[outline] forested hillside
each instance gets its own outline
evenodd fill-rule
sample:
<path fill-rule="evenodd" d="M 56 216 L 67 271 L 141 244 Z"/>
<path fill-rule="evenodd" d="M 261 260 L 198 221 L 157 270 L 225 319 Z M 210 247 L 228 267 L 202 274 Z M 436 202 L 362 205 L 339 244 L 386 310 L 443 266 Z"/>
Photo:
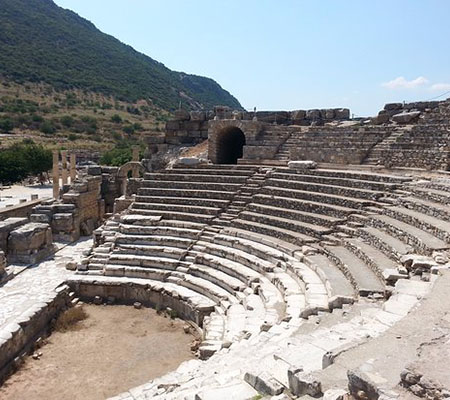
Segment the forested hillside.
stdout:
<path fill-rule="evenodd" d="M 114 96 L 118 99 L 128 102 L 134 102 L 140 99 L 151 100 L 154 105 L 169 111 L 176 109 L 181 101 L 186 108 L 209 108 L 215 105 L 227 105 L 236 109 L 242 108 L 237 100 L 212 79 L 173 71 L 149 57 L 136 51 L 113 37 L 101 32 L 90 22 L 71 11 L 60 8 L 52 0 L 0 0 L 0 75 L 19 83 L 30 82 L 44 82 L 51 85 L 56 89 L 81 89 Z"/>

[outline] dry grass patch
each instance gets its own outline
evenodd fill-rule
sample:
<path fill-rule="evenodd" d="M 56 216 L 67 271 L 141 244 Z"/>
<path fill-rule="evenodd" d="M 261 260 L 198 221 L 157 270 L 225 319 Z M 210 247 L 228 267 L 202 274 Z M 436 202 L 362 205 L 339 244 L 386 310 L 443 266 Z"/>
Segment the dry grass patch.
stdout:
<path fill-rule="evenodd" d="M 78 323 L 88 318 L 88 316 L 85 310 L 81 306 L 77 306 L 67 310 L 60 315 L 57 320 L 54 327 L 55 331 L 60 332 L 65 332 L 75 330 L 78 328 Z"/>

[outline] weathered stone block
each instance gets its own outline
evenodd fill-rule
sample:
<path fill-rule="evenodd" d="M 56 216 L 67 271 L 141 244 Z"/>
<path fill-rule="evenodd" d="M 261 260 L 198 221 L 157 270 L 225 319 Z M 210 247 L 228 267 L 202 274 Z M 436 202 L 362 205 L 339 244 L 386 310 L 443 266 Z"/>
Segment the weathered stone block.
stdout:
<path fill-rule="evenodd" d="M 333 120 L 335 117 L 335 110 L 333 109 L 326 109 L 323 114 L 323 118 L 329 120 Z"/>
<path fill-rule="evenodd" d="M 244 377 L 245 381 L 254 388 L 260 393 L 269 395 L 274 396 L 278 395 L 282 393 L 284 389 L 283 385 L 281 384 L 268 373 L 266 372 L 262 372 L 258 374 L 249 373 L 247 372 Z"/>
<path fill-rule="evenodd" d="M 314 169 L 317 167 L 317 163 L 314 161 L 307 160 L 303 161 L 290 161 L 288 164 L 289 168 L 298 170 L 309 169 Z"/>
<path fill-rule="evenodd" d="M 206 116 L 205 111 L 191 111 L 190 114 L 190 120 L 193 121 L 204 121 L 206 120 Z"/>
<path fill-rule="evenodd" d="M 346 108 L 342 108 L 338 109 L 335 109 L 335 119 L 340 120 L 348 120 L 350 117 L 350 110 Z"/>
<path fill-rule="evenodd" d="M 8 253 L 8 245 L 7 241 L 10 232 L 19 227 L 27 223 L 27 218 L 8 218 L 5 220 L 0 222 L 0 249 L 6 253 Z"/>
<path fill-rule="evenodd" d="M 172 121 L 166 121 L 166 130 L 172 130 L 174 131 L 179 130 L 181 125 L 179 121 L 170 120 Z"/>
<path fill-rule="evenodd" d="M 398 110 L 402 108 L 403 106 L 403 104 L 401 103 L 388 103 L 384 105 L 384 110 L 392 111 L 393 110 Z"/>
<path fill-rule="evenodd" d="M 57 231 L 68 232 L 74 230 L 74 225 L 73 214 L 69 213 L 58 213 L 53 215 L 52 224 L 52 228 Z"/>
<path fill-rule="evenodd" d="M 186 165 L 198 165 L 201 161 L 199 158 L 195 157 L 181 157 L 177 162 L 177 164 Z"/>
<path fill-rule="evenodd" d="M 189 112 L 183 109 L 178 109 L 180 110 L 176 110 L 174 114 L 174 120 L 181 121 L 187 121 L 190 119 L 190 115 Z"/>
<path fill-rule="evenodd" d="M 306 111 L 304 110 L 295 110 L 291 112 L 291 119 L 295 121 L 297 121 L 304 120 L 306 116 Z"/>
<path fill-rule="evenodd" d="M 421 112 L 419 111 L 414 111 L 412 112 L 404 112 L 394 115 L 392 118 L 393 121 L 399 123 L 409 123 L 415 121 L 420 116 Z"/>
<path fill-rule="evenodd" d="M 94 176 L 103 174 L 102 173 L 102 167 L 98 165 L 92 165 L 88 167 L 87 172 L 90 175 L 94 175 Z"/>
<path fill-rule="evenodd" d="M 38 223 L 28 223 L 10 232 L 8 239 L 8 258 L 14 262 L 33 263 L 41 260 L 49 255 L 52 250 L 52 234 L 50 226 L 48 224 Z"/>
<path fill-rule="evenodd" d="M 321 118 L 320 110 L 316 109 L 314 109 L 306 111 L 306 118 L 310 119 L 311 120 L 317 120 Z"/>
<path fill-rule="evenodd" d="M 306 373 L 300 368 L 290 368 L 288 371 L 288 377 L 289 387 L 291 391 L 294 395 L 299 396 L 308 395 L 313 397 L 317 397 L 322 394 L 321 383 L 315 379 L 312 375 Z"/>

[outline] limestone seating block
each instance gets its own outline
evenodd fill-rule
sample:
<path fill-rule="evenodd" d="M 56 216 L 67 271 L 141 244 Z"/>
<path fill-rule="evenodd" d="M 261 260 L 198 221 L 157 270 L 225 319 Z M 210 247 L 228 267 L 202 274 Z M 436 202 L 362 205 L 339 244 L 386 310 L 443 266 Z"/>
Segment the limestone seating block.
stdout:
<path fill-rule="evenodd" d="M 202 162 L 201 161 L 199 158 L 195 157 L 183 157 L 177 160 L 177 162 L 178 164 L 183 165 L 196 165 Z"/>
<path fill-rule="evenodd" d="M 369 189 L 354 188 L 337 185 L 326 184 L 314 182 L 303 182 L 299 180 L 270 178 L 266 181 L 271 185 L 290 188 L 298 190 L 308 190 L 313 192 L 317 192 L 329 194 L 333 194 L 344 197 L 351 197 L 370 200 L 376 200 L 385 194 L 383 192 Z"/>
<path fill-rule="evenodd" d="M 206 190 L 186 189 L 180 190 L 177 188 L 148 188 L 144 187 L 139 190 L 139 196 L 152 196 L 152 195 L 161 197 L 164 196 L 185 198 L 183 197 L 196 198 L 229 200 L 234 196 L 234 192 L 225 191 L 221 190 Z"/>
<path fill-rule="evenodd" d="M 314 161 L 290 161 L 288 164 L 289 168 L 296 170 L 310 169 L 314 169 L 317 168 L 317 163 Z"/>
<path fill-rule="evenodd" d="M 27 254 L 46 246 L 51 245 L 52 240 L 51 230 L 49 224 L 35 223 L 28 223 L 10 232 L 8 240 L 8 245 L 12 252 L 17 253 L 27 253 Z"/>
<path fill-rule="evenodd" d="M 125 223 L 126 224 L 136 225 L 149 226 L 153 226 L 162 219 L 161 218 L 161 217 L 138 215 L 140 214 L 126 214 L 128 215 L 121 216 L 121 222 Z"/>
<path fill-rule="evenodd" d="M 255 202 L 250 204 L 246 207 L 250 211 L 255 212 L 267 215 L 290 219 L 294 221 L 301 221 L 306 223 L 315 224 L 319 226 L 333 227 L 340 224 L 346 220 L 324 215 L 289 209 L 289 208 L 280 207 L 262 204 Z"/>
<path fill-rule="evenodd" d="M 269 183 L 259 191 L 263 194 L 278 196 L 281 197 L 305 200 L 320 203 L 331 204 L 344 207 L 356 209 L 360 209 L 364 207 L 376 205 L 373 200 L 363 199 L 354 197 L 354 194 L 346 195 L 342 195 L 312 191 L 308 190 L 309 185 L 307 183 L 303 184 L 305 190 L 296 189 L 282 186 L 284 182 L 267 182 Z"/>
<path fill-rule="evenodd" d="M 216 207 L 200 206 L 189 205 L 181 204 L 176 204 L 154 203 L 146 203 L 136 202 L 132 205 L 134 210 L 139 209 L 148 209 L 154 211 L 171 211 L 185 213 L 197 213 L 207 215 L 215 215 L 220 212 L 220 209 Z"/>
<path fill-rule="evenodd" d="M 421 114 L 421 112 L 419 111 L 415 111 L 411 112 L 403 112 L 392 116 L 392 120 L 395 122 L 402 124 L 410 123 L 411 122 L 418 118 Z"/>
<path fill-rule="evenodd" d="M 317 239 L 311 236 L 296 232 L 286 229 L 280 228 L 276 226 L 256 222 L 253 220 L 242 219 L 238 218 L 238 219 L 233 220 L 233 226 L 242 230 L 271 237 L 279 241 L 284 241 L 289 244 L 300 246 L 306 243 L 313 243 L 317 241 Z"/>
<path fill-rule="evenodd" d="M 135 213 L 139 213 L 143 215 L 147 215 L 158 216 L 165 220 L 177 220 L 187 222 L 191 222 L 200 224 L 203 223 L 208 223 L 212 221 L 215 217 L 215 215 L 207 214 L 185 213 L 169 210 L 161 211 L 163 210 L 153 210 L 134 208 L 131 210 Z"/>
<path fill-rule="evenodd" d="M 13 218 L 8 218 L 4 221 L 0 221 L 0 250 L 8 254 L 8 237 L 11 231 L 22 225 L 27 224 L 27 218 Z"/>
<path fill-rule="evenodd" d="M 154 226 L 136 225 L 120 224 L 120 232 L 124 234 L 135 235 L 142 235 L 151 238 L 155 236 L 163 236 L 183 238 L 190 239 L 197 239 L 201 232 L 197 229 L 179 228 L 175 227 L 160 225 L 162 226 Z"/>
<path fill-rule="evenodd" d="M 297 181 L 310 182 L 338 186 L 384 191 L 388 191 L 396 189 L 398 185 L 394 183 L 374 181 L 363 176 L 362 179 L 356 179 L 353 177 L 337 177 L 323 176 L 319 174 L 311 174 L 299 172 L 295 173 L 290 170 L 283 171 L 275 171 L 269 174 L 272 178 L 285 179 Z"/>
<path fill-rule="evenodd" d="M 169 174 L 161 173 L 152 173 L 146 175 L 146 180 L 178 181 L 206 182 L 229 183 L 245 183 L 248 177 L 244 175 L 230 174 L 232 175 L 220 174 L 198 174 L 200 173 L 192 174 L 187 173 L 177 174 L 173 172 Z"/>

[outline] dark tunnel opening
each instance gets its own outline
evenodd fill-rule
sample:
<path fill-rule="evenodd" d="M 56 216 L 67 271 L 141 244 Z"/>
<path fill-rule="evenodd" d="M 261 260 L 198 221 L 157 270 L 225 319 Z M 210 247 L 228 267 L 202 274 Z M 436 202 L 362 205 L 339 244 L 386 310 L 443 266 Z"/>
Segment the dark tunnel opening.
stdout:
<path fill-rule="evenodd" d="M 243 147 L 245 144 L 245 136 L 241 129 L 234 127 L 229 127 L 231 128 L 226 128 L 219 133 L 217 143 L 217 163 L 222 164 L 237 164 L 238 159 L 243 157 Z"/>

